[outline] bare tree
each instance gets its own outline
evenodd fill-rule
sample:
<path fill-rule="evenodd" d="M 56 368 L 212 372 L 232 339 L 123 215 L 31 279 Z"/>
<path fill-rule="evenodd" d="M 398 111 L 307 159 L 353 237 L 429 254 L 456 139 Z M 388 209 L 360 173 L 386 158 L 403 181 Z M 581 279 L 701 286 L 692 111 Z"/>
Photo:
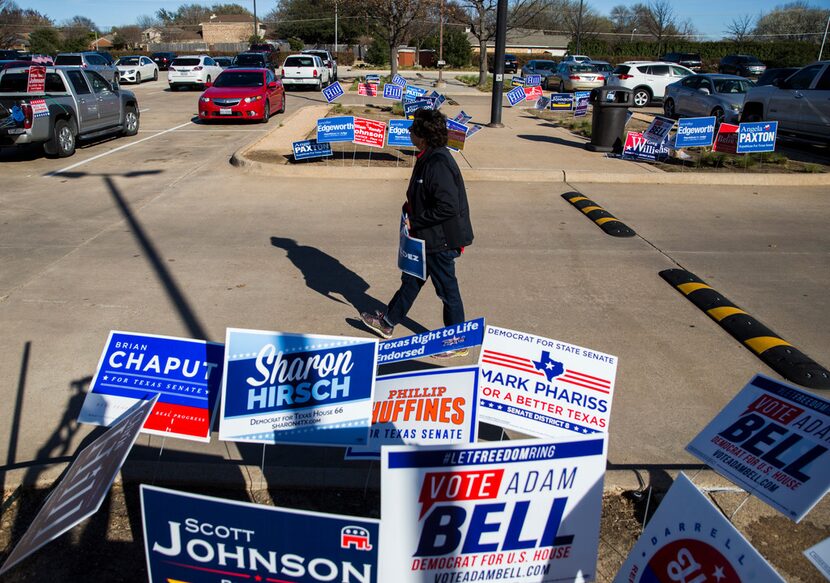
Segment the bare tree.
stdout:
<path fill-rule="evenodd" d="M 408 39 L 415 22 L 423 18 L 426 10 L 426 0 L 350 0 L 350 2 L 357 2 L 365 7 L 367 14 L 372 20 L 372 28 L 377 38 L 382 39 L 387 45 L 389 49 L 390 66 L 392 75 L 398 74 L 398 46 Z"/>
<path fill-rule="evenodd" d="M 800 0 L 792 3 L 777 7 L 772 11 L 760 17 L 754 30 L 755 36 L 761 37 L 765 40 L 797 40 L 819 42 L 830 14 L 830 10 L 811 6 L 804 1 Z"/>
<path fill-rule="evenodd" d="M 649 34 L 658 44 L 658 51 L 662 51 L 662 46 L 665 39 L 679 34 L 673 9 L 670 0 L 650 0 L 648 4 L 637 4 L 633 6 L 633 10 L 637 15 L 638 28 L 643 32 Z"/>
<path fill-rule="evenodd" d="M 114 43 L 117 47 L 121 47 L 129 49 L 135 48 L 140 45 L 142 38 L 142 27 L 135 25 L 130 26 L 116 27 L 112 29 L 115 35 Z"/>
<path fill-rule="evenodd" d="M 15 45 L 28 33 L 37 28 L 53 26 L 53 20 L 33 9 L 21 9 L 13 0 L 0 0 L 0 48 L 7 48 Z"/>
<path fill-rule="evenodd" d="M 143 30 L 150 28 L 162 26 L 162 21 L 158 18 L 154 16 L 148 15 L 141 15 L 136 20 L 136 25 Z"/>

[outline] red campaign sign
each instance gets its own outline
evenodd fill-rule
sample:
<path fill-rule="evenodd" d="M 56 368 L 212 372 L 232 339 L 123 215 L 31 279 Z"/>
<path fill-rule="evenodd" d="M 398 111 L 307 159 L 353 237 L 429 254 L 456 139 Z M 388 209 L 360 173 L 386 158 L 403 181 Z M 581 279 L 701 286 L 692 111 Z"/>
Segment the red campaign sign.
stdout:
<path fill-rule="evenodd" d="M 735 154 L 737 150 L 738 134 L 739 125 L 721 123 L 720 127 L 712 148 L 713 151 Z"/>
<path fill-rule="evenodd" d="M 358 83 L 358 94 L 364 96 L 378 96 L 378 91 L 379 85 L 370 83 Z"/>
<path fill-rule="evenodd" d="M 27 87 L 27 93 L 45 93 L 45 87 L 46 67 L 42 66 L 31 66 L 29 69 L 29 73 Z"/>
<path fill-rule="evenodd" d="M 535 101 L 543 96 L 543 91 L 541 86 L 533 86 L 531 87 L 524 87 L 524 91 L 526 96 L 526 101 Z"/>
<path fill-rule="evenodd" d="M 354 138 L 353 143 L 360 144 L 381 148 L 384 146 L 386 131 L 386 125 L 384 122 L 356 117 L 354 119 Z"/>

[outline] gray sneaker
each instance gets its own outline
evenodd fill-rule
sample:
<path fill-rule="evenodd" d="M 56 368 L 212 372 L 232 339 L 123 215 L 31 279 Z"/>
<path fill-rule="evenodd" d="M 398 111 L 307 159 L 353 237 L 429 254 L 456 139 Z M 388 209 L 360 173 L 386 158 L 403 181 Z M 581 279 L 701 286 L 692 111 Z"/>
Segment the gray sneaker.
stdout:
<path fill-rule="evenodd" d="M 385 322 L 384 315 L 380 313 L 372 314 L 365 312 L 361 312 L 360 315 L 361 321 L 369 328 L 385 339 L 388 339 L 392 337 L 394 327 Z"/>

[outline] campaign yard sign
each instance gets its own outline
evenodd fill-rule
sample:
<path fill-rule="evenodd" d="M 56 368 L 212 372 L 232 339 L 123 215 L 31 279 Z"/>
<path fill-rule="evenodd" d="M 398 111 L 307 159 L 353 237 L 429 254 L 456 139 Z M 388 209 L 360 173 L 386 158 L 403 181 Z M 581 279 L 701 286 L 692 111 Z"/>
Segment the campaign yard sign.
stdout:
<path fill-rule="evenodd" d="M 329 143 L 319 143 L 315 140 L 304 140 L 306 141 L 293 142 L 292 144 L 293 154 L 295 161 L 314 158 L 333 156 L 333 152 Z"/>
<path fill-rule="evenodd" d="M 830 538 L 828 538 L 806 550 L 803 553 L 808 560 L 823 574 L 826 579 L 830 580 Z"/>
<path fill-rule="evenodd" d="M 317 143 L 346 142 L 352 142 L 354 138 L 354 117 L 350 116 L 342 116 L 340 117 L 331 117 L 318 119 L 317 126 Z"/>
<path fill-rule="evenodd" d="M 27 86 L 27 93 L 45 93 L 46 70 L 46 66 L 39 66 L 33 65 L 29 67 Z"/>
<path fill-rule="evenodd" d="M 399 74 L 396 74 L 392 79 L 392 83 L 402 87 L 406 87 L 407 83 L 407 80 Z"/>
<path fill-rule="evenodd" d="M 456 349 L 474 347 L 482 344 L 484 332 L 484 317 L 479 319 L 467 321 L 460 324 L 405 337 L 381 341 L 378 350 L 378 364 L 386 364 L 424 357 Z"/>
<path fill-rule="evenodd" d="M 354 117 L 354 143 L 365 145 L 372 147 L 383 148 L 386 136 L 386 124 L 383 122 L 364 118 Z"/>
<path fill-rule="evenodd" d="M 343 89 L 339 82 L 335 82 L 330 85 L 322 90 L 322 93 L 329 104 L 345 94 Z"/>
<path fill-rule="evenodd" d="M 726 153 L 736 154 L 737 152 L 738 132 L 739 126 L 733 124 L 721 123 L 719 127 L 718 132 L 711 150 Z"/>
<path fill-rule="evenodd" d="M 668 491 L 615 578 L 613 583 L 666 583 L 747 582 L 784 583 L 783 579 L 729 521 L 682 472 Z"/>
<path fill-rule="evenodd" d="M 551 102 L 549 97 L 542 96 L 536 101 L 535 109 L 540 110 L 545 110 L 549 109 Z"/>
<path fill-rule="evenodd" d="M 448 138 L 447 147 L 453 150 L 458 151 L 463 150 L 468 129 L 467 126 L 451 120 L 447 120 L 447 136 Z"/>
<path fill-rule="evenodd" d="M 403 272 L 418 278 L 422 280 L 426 280 L 425 241 L 410 236 L 406 224 L 406 215 L 402 213 L 401 217 L 399 235 L 399 245 L 397 265 L 399 269 Z"/>
<path fill-rule="evenodd" d="M 108 426 L 138 402 L 148 400 L 158 394 L 158 401 L 144 427 L 142 432 L 203 442 L 209 442 L 221 385 L 224 350 L 222 345 L 199 340 L 117 331 L 110 331 L 78 419 L 82 423 Z"/>
<path fill-rule="evenodd" d="M 478 383 L 478 367 L 458 367 L 412 372 L 378 377 L 368 444 L 364 447 L 350 447 L 345 455 L 346 459 L 380 459 L 381 447 L 391 445 L 447 445 L 459 443 L 473 443 L 477 442 L 476 394 Z"/>
<path fill-rule="evenodd" d="M 542 437 L 558 437 L 579 434 L 607 434 L 617 363 L 617 357 L 561 341 L 487 325 L 479 361 L 481 370 L 480 419 L 506 428 Z"/>
<path fill-rule="evenodd" d="M 364 76 L 364 79 L 366 83 L 373 83 L 375 84 L 380 82 L 380 75 L 376 74 L 368 74 Z"/>
<path fill-rule="evenodd" d="M 798 523 L 830 489 L 830 454 L 827 447 L 830 442 L 830 401 L 762 375 L 756 375 L 741 391 L 688 445 L 686 449 L 713 469 Z"/>
<path fill-rule="evenodd" d="M 716 123 L 716 117 L 689 118 L 679 119 L 675 140 L 675 148 L 692 147 L 707 147 L 713 145 Z"/>
<path fill-rule="evenodd" d="M 470 138 L 481 130 L 482 130 L 482 126 L 477 124 L 473 124 L 469 126 L 467 127 L 469 127 L 466 138 L 468 139 Z"/>
<path fill-rule="evenodd" d="M 551 103 L 550 110 L 569 111 L 573 109 L 574 97 L 571 93 L 553 93 L 550 97 Z"/>
<path fill-rule="evenodd" d="M 406 120 L 390 119 L 389 124 L 387 142 L 387 146 L 402 147 L 415 147 L 411 140 L 409 130 L 414 120 Z"/>
<path fill-rule="evenodd" d="M 772 121 L 770 122 L 762 122 L 740 123 L 738 131 L 737 153 L 770 152 L 775 150 L 775 145 L 778 121 Z"/>
<path fill-rule="evenodd" d="M 223 379 L 219 438 L 223 440 L 265 443 L 296 443 L 349 446 L 365 444 L 371 415 L 377 354 L 377 340 L 334 336 L 308 335 L 228 328 L 226 334 L 225 375 Z"/>
<path fill-rule="evenodd" d="M 542 97 L 543 93 L 541 86 L 537 85 L 533 86 L 524 86 L 525 98 L 528 101 L 536 101 Z"/>
<path fill-rule="evenodd" d="M 536 440 L 439 447 L 388 446 L 383 448 L 381 482 L 381 548 L 379 580 L 399 583 L 449 581 L 508 581 L 516 583 L 593 580 L 597 558 L 603 479 L 606 461 L 603 437 L 574 436 L 573 440 L 556 442 Z"/>
<path fill-rule="evenodd" d="M 404 104 L 404 114 L 407 119 L 414 119 L 414 113 L 419 109 L 434 110 L 434 100 L 422 98 L 412 101 L 406 102 Z"/>
<path fill-rule="evenodd" d="M 383 87 L 383 98 L 392 100 L 401 101 L 403 97 L 403 88 L 399 85 L 391 83 L 386 83 Z"/>
<path fill-rule="evenodd" d="M 525 100 L 526 96 L 523 86 L 518 86 L 508 92 L 506 95 L 508 99 L 510 106 L 515 106 Z"/>
<path fill-rule="evenodd" d="M 377 577 L 378 538 L 379 520 L 275 507 L 188 493 L 142 484 L 140 489 L 145 552 L 149 581 L 171 583 L 228 583 L 240 581 L 258 581 L 308 583 L 331 581 L 350 583 L 376 583 Z"/>
<path fill-rule="evenodd" d="M 468 122 L 472 119 L 472 116 L 471 116 L 464 111 L 462 109 L 459 114 L 452 120 L 462 124 L 466 124 Z"/>
<path fill-rule="evenodd" d="M 581 117 L 587 115 L 587 113 L 589 102 L 589 96 L 579 95 L 580 96 L 575 95 L 574 117 Z"/>
<path fill-rule="evenodd" d="M 522 87 L 525 85 L 525 81 L 523 77 L 514 75 L 511 79 L 511 85 L 514 87 Z"/>
<path fill-rule="evenodd" d="M 156 403 L 156 396 L 149 400 L 139 401 L 102 435 L 79 453 L 67 470 L 59 485 L 53 490 L 33 521 L 8 557 L 0 570 L 1 575 L 27 557 L 72 528 L 97 511 L 103 502 L 114 480 L 130 451 L 141 429 Z"/>
<path fill-rule="evenodd" d="M 642 135 L 649 142 L 657 144 L 662 144 L 668 137 L 671 130 L 675 124 L 675 120 L 661 116 L 655 116 L 655 117 L 647 129 Z"/>
<path fill-rule="evenodd" d="M 652 161 L 662 160 L 668 157 L 669 153 L 669 148 L 665 142 L 658 145 L 645 139 L 642 133 L 636 132 L 627 132 L 626 140 L 623 148 L 622 157 L 628 159 Z"/>
<path fill-rule="evenodd" d="M 379 85 L 376 83 L 372 83 L 369 82 L 365 83 L 358 83 L 358 94 L 362 96 L 378 96 L 378 91 Z"/>
<path fill-rule="evenodd" d="M 405 85 L 404 98 L 406 101 L 410 101 L 415 100 L 424 95 L 428 92 L 427 90 L 413 85 Z"/>
<path fill-rule="evenodd" d="M 434 109 L 438 110 L 446 102 L 446 98 L 443 94 L 437 93 L 439 92 L 433 90 L 428 96 L 434 101 Z"/>
<path fill-rule="evenodd" d="M 524 83 L 525 87 L 541 86 L 541 75 L 527 75 L 524 79 Z"/>

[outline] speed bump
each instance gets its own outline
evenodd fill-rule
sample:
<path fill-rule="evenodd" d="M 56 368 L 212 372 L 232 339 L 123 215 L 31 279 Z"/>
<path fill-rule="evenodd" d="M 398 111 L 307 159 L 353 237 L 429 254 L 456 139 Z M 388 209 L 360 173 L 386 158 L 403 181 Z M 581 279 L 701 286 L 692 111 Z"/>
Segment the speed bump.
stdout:
<path fill-rule="evenodd" d="M 788 380 L 809 388 L 820 389 L 830 389 L 830 372 L 814 361 L 749 314 L 734 304 L 691 272 L 681 269 L 670 269 L 659 272 L 660 276 L 702 310 L 774 370 Z"/>
<path fill-rule="evenodd" d="M 562 197 L 569 202 L 586 215 L 589 219 L 593 221 L 607 234 L 618 237 L 632 237 L 637 234 L 626 225 L 615 217 L 609 212 L 593 201 L 584 196 L 578 192 L 570 192 L 562 194 Z"/>

